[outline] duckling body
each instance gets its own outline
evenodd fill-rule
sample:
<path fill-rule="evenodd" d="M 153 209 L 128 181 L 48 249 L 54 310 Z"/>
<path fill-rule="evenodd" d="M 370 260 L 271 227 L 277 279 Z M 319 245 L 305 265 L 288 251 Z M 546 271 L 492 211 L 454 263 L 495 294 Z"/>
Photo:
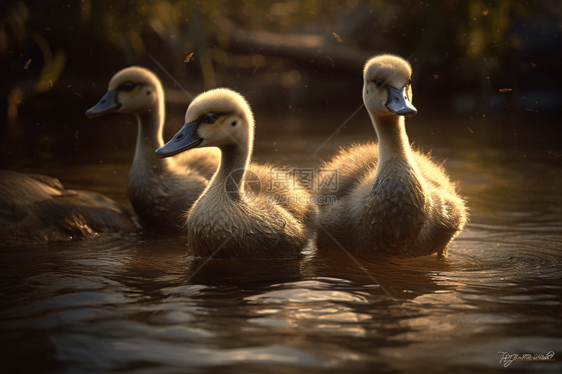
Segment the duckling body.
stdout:
<path fill-rule="evenodd" d="M 339 191 L 332 193 L 337 199 L 337 203 L 322 206 L 318 221 L 318 248 L 338 247 L 334 240 L 346 249 L 351 251 L 401 257 L 414 257 L 434 254 L 444 255 L 448 244 L 462 229 L 467 219 L 467 211 L 464 203 L 442 168 L 431 161 L 429 157 L 411 149 L 405 129 L 404 115 L 412 116 L 417 113 L 410 101 L 412 96 L 410 80 L 411 68 L 407 62 L 396 56 L 383 55 L 369 60 L 365 69 L 364 101 L 372 120 L 380 143 L 355 146 L 342 152 L 323 167 L 338 170 Z M 320 190 L 320 194 L 329 192 Z"/>
<path fill-rule="evenodd" d="M 72 190 L 66 190 L 58 179 L 42 175 L 24 174 L 6 170 L 0 170 L 0 247 L 14 247 L 41 244 L 57 241 L 65 241 L 98 233 L 107 233 L 120 232 L 127 233 L 136 232 L 137 229 L 126 210 L 114 201 L 101 194 L 95 192 Z"/>
<path fill-rule="evenodd" d="M 128 188 L 128 196 L 143 228 L 152 231 L 180 231 L 186 210 L 190 208 L 208 184 L 218 165 L 220 153 L 213 149 L 199 149 L 174 159 L 159 160 L 154 157 L 154 150 L 164 144 L 162 135 L 165 119 L 164 93 L 161 83 L 153 73 L 146 69 L 138 67 L 130 67 L 117 73 L 110 81 L 108 92 L 100 102 L 85 114 L 91 118 L 111 112 L 136 114 L 138 124 L 138 129 L 135 156 L 129 173 Z"/>
<path fill-rule="evenodd" d="M 156 151 L 159 158 L 176 154 L 179 149 L 185 150 L 199 146 L 204 147 L 217 146 L 221 152 L 220 165 L 210 183 L 189 213 L 186 224 L 190 254 L 207 257 L 213 254 L 222 258 L 297 258 L 314 232 L 311 228 L 316 208 L 310 201 L 310 194 L 299 186 L 292 173 L 275 169 L 270 165 L 258 165 L 249 163 L 253 142 L 253 117 L 249 106 L 242 96 L 228 89 L 216 89 L 205 93 L 196 98 L 186 112 L 186 125 L 171 141 Z"/>
<path fill-rule="evenodd" d="M 270 199 L 272 195 L 271 191 L 267 189 L 261 192 L 251 193 L 251 197 L 241 198 L 226 194 L 222 185 L 225 181 L 222 175 L 218 175 L 216 180 L 199 200 L 190 213 L 187 221 L 188 237 L 188 245 L 193 255 L 207 257 L 230 237 L 229 241 L 217 256 L 228 258 L 295 258 L 299 256 L 302 248 L 306 246 L 310 232 L 307 228 L 310 223 L 307 218 L 309 208 L 301 204 L 298 209 L 289 209 L 281 204 L 272 203 Z M 263 182 L 270 183 L 268 179 L 272 180 L 269 167 L 265 166 L 250 165 L 249 172 L 253 177 L 257 175 Z M 287 187 L 287 193 L 292 193 Z"/>

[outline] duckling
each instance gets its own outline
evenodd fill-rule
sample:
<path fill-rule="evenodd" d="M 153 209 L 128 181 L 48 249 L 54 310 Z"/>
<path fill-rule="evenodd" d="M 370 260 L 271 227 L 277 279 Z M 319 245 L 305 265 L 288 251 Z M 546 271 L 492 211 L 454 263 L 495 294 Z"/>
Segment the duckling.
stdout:
<path fill-rule="evenodd" d="M 162 135 L 165 117 L 164 91 L 158 78 L 149 70 L 139 67 L 130 67 L 116 73 L 109 82 L 108 92 L 97 104 L 86 112 L 88 119 L 112 112 L 133 114 L 137 117 L 138 129 L 135 156 L 129 173 L 128 188 L 128 196 L 143 228 L 152 231 L 173 231 L 180 232 L 184 214 L 196 200 L 208 184 L 218 165 L 220 154 L 218 150 L 212 149 L 195 150 L 178 159 L 156 160 L 153 151 L 164 144 Z"/>
<path fill-rule="evenodd" d="M 97 233 L 109 233 L 118 232 L 129 233 L 136 232 L 137 229 L 126 210 L 114 201 L 103 195 L 95 192 L 66 190 L 58 179 L 42 175 L 30 174 L 24 174 L 7 170 L 0 170 L 0 247 L 14 247 L 41 244 L 57 241 L 64 241 Z"/>
<path fill-rule="evenodd" d="M 300 186 L 296 173 L 276 169 L 271 165 L 250 164 L 254 138 L 254 118 L 249 105 L 243 96 L 231 90 L 222 88 L 208 91 L 198 96 L 187 109 L 184 127 L 165 145 L 156 151 L 157 158 L 169 157 L 196 147 L 218 147 L 221 152 L 219 167 L 208 186 L 189 212 L 186 224 L 189 250 L 191 255 L 207 257 L 216 253 L 221 258 L 297 258 L 313 233 L 312 226 L 316 209 L 310 198 L 310 193 Z"/>
<path fill-rule="evenodd" d="M 437 165 L 427 156 L 411 148 L 405 128 L 405 118 L 418 114 L 412 103 L 411 68 L 408 62 L 399 57 L 391 55 L 381 55 L 368 60 L 364 70 L 363 99 L 378 137 L 378 144 L 356 145 L 347 150 L 342 151 L 329 162 L 325 163 L 324 169 L 337 169 L 339 188 L 335 194 L 319 187 L 319 194 L 332 194 L 336 196 L 336 203 L 320 206 L 318 238 L 317 242 L 318 248 L 337 247 L 333 239 L 346 249 L 358 253 L 368 253 L 400 257 L 416 257 L 437 253 L 440 257 L 445 255 L 449 243 L 463 228 L 467 220 L 467 210 L 464 202 L 457 193 L 455 185 L 450 181 L 442 166 Z"/>

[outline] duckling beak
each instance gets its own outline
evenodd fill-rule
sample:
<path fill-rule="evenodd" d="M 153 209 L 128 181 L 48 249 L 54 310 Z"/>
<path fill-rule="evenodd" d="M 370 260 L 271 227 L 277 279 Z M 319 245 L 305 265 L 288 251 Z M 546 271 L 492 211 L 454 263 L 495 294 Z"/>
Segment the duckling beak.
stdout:
<path fill-rule="evenodd" d="M 161 159 L 173 156 L 192 148 L 196 147 L 204 140 L 196 135 L 199 124 L 198 120 L 184 125 L 180 131 L 166 144 L 155 151 L 157 158 Z"/>
<path fill-rule="evenodd" d="M 88 110 L 85 114 L 90 119 L 104 114 L 113 112 L 119 109 L 123 105 L 117 101 L 117 97 L 120 90 L 116 89 L 106 93 L 98 103 L 93 107 Z"/>
<path fill-rule="evenodd" d="M 386 104 L 387 109 L 392 112 L 398 115 L 402 116 L 411 117 L 417 114 L 417 109 L 413 105 L 408 98 L 406 91 L 406 86 L 401 89 L 402 90 L 391 87 L 387 83 L 386 87 L 388 92 L 388 101 Z"/>

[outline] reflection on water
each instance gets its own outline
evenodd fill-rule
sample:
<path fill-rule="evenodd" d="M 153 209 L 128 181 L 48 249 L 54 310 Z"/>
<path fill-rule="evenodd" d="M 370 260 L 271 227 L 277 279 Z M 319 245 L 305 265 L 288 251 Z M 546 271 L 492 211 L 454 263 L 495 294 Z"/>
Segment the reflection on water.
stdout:
<path fill-rule="evenodd" d="M 562 307 L 562 184 L 560 159 L 541 151 L 523 153 L 503 150 L 435 147 L 434 156 L 442 160 L 467 199 L 471 214 L 471 224 L 451 245 L 447 260 L 430 257 L 411 260 L 356 258 L 377 283 L 342 252 L 316 253 L 312 250 L 301 260 L 281 261 L 211 260 L 196 272 L 204 261 L 187 256 L 185 238 L 101 236 L 81 241 L 29 248 L 3 250 L 0 264 L 1 280 L 0 344 L 5 357 L 0 365 L 12 371 L 55 371 L 64 373 L 122 371 L 137 373 L 216 372 L 230 373 L 325 372 L 395 372 L 442 373 L 504 370 L 499 351 L 514 354 L 555 352 L 555 362 L 513 362 L 507 369 L 516 372 L 559 372 L 562 368 L 562 341 L 560 334 Z M 92 166 L 57 166 L 44 172 L 62 177 L 67 187 L 97 189 L 125 203 L 127 163 Z M 310 154 L 288 140 L 277 144 L 287 164 L 299 164 Z M 277 135 L 273 132 L 257 143 L 256 161 L 278 158 L 272 144 Z M 331 155 L 335 145 L 360 139 L 344 132 L 321 155 Z"/>
<path fill-rule="evenodd" d="M 185 255 L 185 239 L 173 239 L 105 236 L 78 242 L 7 251 L 2 262 L 2 345 L 9 358 L 2 364 L 11 369 L 44 369 L 76 372 L 120 370 L 136 372 L 162 372 L 184 372 L 189 368 L 221 368 L 222 372 L 283 372 L 288 365 L 301 372 L 314 369 L 337 372 L 375 368 L 382 372 L 416 368 L 418 372 L 453 372 L 466 367 L 500 368 L 498 351 L 521 353 L 559 352 L 562 347 L 559 331 L 562 296 L 562 234 L 554 231 L 540 233 L 489 226 L 470 228 L 453 243 L 448 259 L 388 260 L 359 258 L 360 262 L 395 299 L 389 297 L 342 252 L 322 256 L 312 253 L 300 261 L 210 261 L 192 278 L 193 271 L 203 262 Z M 534 363 L 513 363 L 513 368 L 554 372 L 560 369 L 560 362 Z"/>

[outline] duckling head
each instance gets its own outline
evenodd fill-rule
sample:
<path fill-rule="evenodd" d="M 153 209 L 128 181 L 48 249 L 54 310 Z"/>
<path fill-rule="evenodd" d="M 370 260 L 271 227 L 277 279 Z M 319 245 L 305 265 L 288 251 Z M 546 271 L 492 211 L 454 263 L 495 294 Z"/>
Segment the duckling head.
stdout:
<path fill-rule="evenodd" d="M 136 114 L 142 114 L 164 105 L 163 100 L 163 89 L 157 77 L 150 71 L 144 68 L 134 66 L 122 70 L 115 74 L 109 82 L 108 91 L 100 101 L 85 113 L 88 118 L 93 118 L 105 114 L 113 112 Z"/>
<path fill-rule="evenodd" d="M 156 150 L 156 155 L 159 159 L 172 156 L 192 148 L 201 147 L 214 147 L 225 148 L 233 146 L 240 147 L 250 153 L 253 147 L 254 118 L 250 106 L 242 95 L 229 89 L 219 88 L 202 93 L 194 99 L 188 108 L 185 117 L 185 124 L 182 128 L 168 143 Z"/>
<path fill-rule="evenodd" d="M 416 115 L 417 111 L 412 102 L 411 76 L 412 72 L 410 64 L 405 60 L 397 56 L 391 55 L 382 55 L 371 58 L 366 64 L 364 70 L 364 78 L 363 99 L 366 107 L 373 116 L 391 116 L 396 115 L 410 117 Z"/>

